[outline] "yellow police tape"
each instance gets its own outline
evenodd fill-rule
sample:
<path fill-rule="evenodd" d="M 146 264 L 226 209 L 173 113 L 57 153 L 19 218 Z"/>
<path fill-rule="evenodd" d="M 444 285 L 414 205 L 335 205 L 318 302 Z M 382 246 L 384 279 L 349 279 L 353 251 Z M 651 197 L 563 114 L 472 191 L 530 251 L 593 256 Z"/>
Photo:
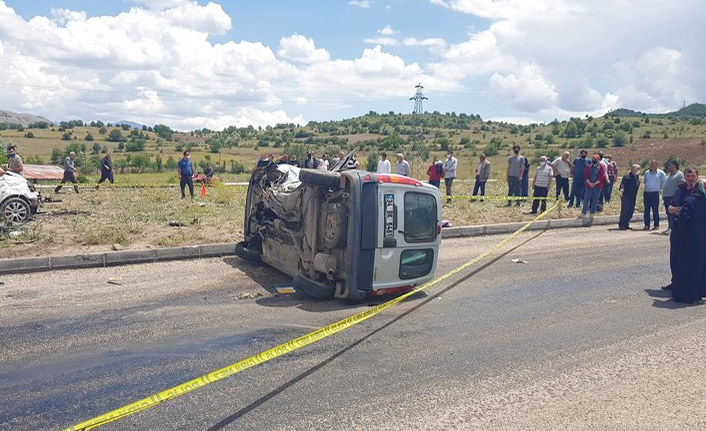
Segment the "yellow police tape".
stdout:
<path fill-rule="evenodd" d="M 526 197 L 518 196 L 506 196 L 490 195 L 482 196 L 478 195 L 474 196 L 468 195 L 453 195 L 449 196 L 442 193 L 441 194 L 442 199 L 450 197 L 453 199 L 461 199 L 488 200 L 511 201 L 530 201 L 535 199 L 540 200 L 557 200 L 556 197 L 542 197 L 524 196 Z"/>
<path fill-rule="evenodd" d="M 419 292 L 437 284 L 457 274 L 496 252 L 526 230 L 533 224 L 555 209 L 560 202 L 558 202 L 489 250 L 460 266 L 435 279 L 424 284 L 402 295 L 362 312 L 356 314 L 282 344 L 220 369 L 114 410 L 60 431 L 78 431 L 91 429 L 119 419 L 198 389 L 242 371 L 296 350 L 349 328 L 370 318 L 390 307 Z"/>
<path fill-rule="evenodd" d="M 72 187 L 75 185 L 82 188 L 92 188 L 99 187 L 99 189 L 130 189 L 153 188 L 175 188 L 181 185 L 177 183 L 147 184 L 130 183 L 112 184 L 101 184 L 99 185 L 95 183 L 65 183 L 61 186 L 68 187 Z M 249 184 L 233 184 L 213 183 L 205 185 L 208 187 L 247 187 Z M 53 188 L 60 184 L 47 185 L 44 184 L 40 185 L 36 185 L 37 188 Z M 200 187 L 202 183 L 194 182 L 194 186 Z"/>

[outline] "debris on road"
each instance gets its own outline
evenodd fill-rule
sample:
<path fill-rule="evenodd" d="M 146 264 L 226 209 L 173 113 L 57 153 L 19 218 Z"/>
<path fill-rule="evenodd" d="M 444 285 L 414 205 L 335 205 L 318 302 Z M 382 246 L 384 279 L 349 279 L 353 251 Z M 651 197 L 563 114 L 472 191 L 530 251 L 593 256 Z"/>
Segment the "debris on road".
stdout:
<path fill-rule="evenodd" d="M 519 258 L 515 258 L 511 260 L 513 263 L 526 264 L 527 262 L 526 260 Z"/>
<path fill-rule="evenodd" d="M 117 285 L 121 285 L 122 277 L 109 277 L 107 282 L 108 284 Z"/>
<path fill-rule="evenodd" d="M 291 294 L 296 293 L 296 290 L 292 287 L 277 287 L 276 289 L 276 293 L 279 294 Z"/>

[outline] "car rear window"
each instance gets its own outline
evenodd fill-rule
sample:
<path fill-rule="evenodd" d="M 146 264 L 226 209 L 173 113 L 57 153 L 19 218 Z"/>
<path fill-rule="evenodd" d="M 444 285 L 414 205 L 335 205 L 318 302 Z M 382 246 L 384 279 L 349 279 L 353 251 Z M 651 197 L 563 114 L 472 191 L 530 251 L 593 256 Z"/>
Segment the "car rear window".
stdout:
<path fill-rule="evenodd" d="M 431 194 L 414 192 L 407 192 L 404 196 L 404 240 L 409 243 L 430 242 L 435 241 L 437 234 L 437 209 L 435 197 Z"/>
<path fill-rule="evenodd" d="M 402 280 L 418 278 L 427 275 L 431 271 L 434 260 L 434 249 L 415 249 L 413 250 L 405 250 L 401 253 L 400 262 L 399 278 Z"/>

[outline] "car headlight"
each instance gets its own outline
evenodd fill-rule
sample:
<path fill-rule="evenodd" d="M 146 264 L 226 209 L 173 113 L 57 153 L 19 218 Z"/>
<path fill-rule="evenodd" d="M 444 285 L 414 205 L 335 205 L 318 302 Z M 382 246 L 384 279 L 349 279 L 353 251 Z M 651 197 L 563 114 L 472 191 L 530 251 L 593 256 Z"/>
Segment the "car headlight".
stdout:
<path fill-rule="evenodd" d="M 36 187 L 34 183 L 28 183 L 29 190 L 32 192 L 36 192 Z"/>

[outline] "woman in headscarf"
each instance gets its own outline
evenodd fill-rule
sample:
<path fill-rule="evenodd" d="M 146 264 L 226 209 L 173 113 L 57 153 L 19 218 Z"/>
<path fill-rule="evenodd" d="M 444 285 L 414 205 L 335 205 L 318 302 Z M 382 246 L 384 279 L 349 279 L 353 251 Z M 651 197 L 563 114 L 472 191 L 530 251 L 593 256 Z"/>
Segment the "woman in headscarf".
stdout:
<path fill-rule="evenodd" d="M 670 237 L 670 264 L 672 272 L 672 280 L 671 287 L 673 300 L 684 303 L 699 303 L 706 293 L 706 193 L 703 180 L 698 180 L 698 172 L 694 169 L 686 169 L 684 173 L 686 182 L 682 184 L 670 203 L 669 210 L 675 217 L 675 226 Z"/>

